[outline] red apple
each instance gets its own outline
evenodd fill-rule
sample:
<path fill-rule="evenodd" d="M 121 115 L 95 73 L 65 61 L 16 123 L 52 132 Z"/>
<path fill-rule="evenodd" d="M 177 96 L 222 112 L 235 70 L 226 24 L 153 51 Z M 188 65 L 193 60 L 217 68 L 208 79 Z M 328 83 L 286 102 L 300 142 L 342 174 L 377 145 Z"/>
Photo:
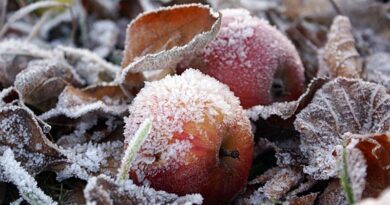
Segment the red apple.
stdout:
<path fill-rule="evenodd" d="M 244 189 L 252 163 L 253 147 L 253 137 L 249 120 L 246 116 L 237 97 L 231 92 L 227 86 L 210 77 L 203 74 L 196 70 L 189 69 L 179 76 L 168 76 L 159 81 L 148 82 L 135 98 L 129 109 L 130 116 L 125 119 L 125 132 L 126 142 L 129 142 L 142 122 L 147 118 L 153 119 L 151 132 L 142 146 L 131 167 L 130 176 L 137 184 L 148 184 L 155 189 L 183 195 L 193 193 L 200 193 L 204 198 L 206 204 L 226 204 Z"/>
<path fill-rule="evenodd" d="M 179 71 L 189 67 L 197 68 L 202 72 L 211 76 L 228 85 L 235 95 L 239 97 L 241 104 L 245 109 L 259 104 L 266 105 L 276 101 L 288 101 L 297 99 L 304 90 L 304 70 L 299 56 L 295 48 L 287 38 L 275 28 L 271 26 L 264 20 L 250 16 L 248 11 L 241 9 L 228 9 L 221 11 L 222 15 L 222 22 L 220 31 L 216 38 L 208 44 L 204 50 L 196 55 L 191 61 L 182 63 L 179 67 Z"/>

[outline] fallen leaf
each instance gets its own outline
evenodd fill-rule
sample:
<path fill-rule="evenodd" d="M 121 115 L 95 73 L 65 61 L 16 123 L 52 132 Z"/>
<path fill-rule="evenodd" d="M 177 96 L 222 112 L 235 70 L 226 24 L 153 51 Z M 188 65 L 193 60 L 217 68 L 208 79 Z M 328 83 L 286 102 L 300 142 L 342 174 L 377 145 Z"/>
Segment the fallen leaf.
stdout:
<path fill-rule="evenodd" d="M 120 87 L 114 84 L 103 84 L 99 85 L 93 86 L 82 89 L 79 89 L 72 86 L 68 85 L 58 97 L 58 101 L 56 107 L 44 113 L 39 117 L 44 120 L 63 115 L 69 118 L 79 118 L 84 115 L 91 113 L 104 114 L 109 114 L 115 116 L 121 116 L 126 112 L 128 108 L 128 104 L 131 99 L 124 95 Z"/>
<path fill-rule="evenodd" d="M 0 153 L 3 153 L 6 149 L 11 148 L 15 155 L 16 160 L 20 162 L 21 164 L 30 174 L 35 175 L 41 171 L 50 163 L 56 160 L 60 159 L 57 150 L 57 146 L 47 139 L 42 130 L 34 114 L 25 108 L 11 105 L 9 106 L 5 106 L 0 109 Z M 0 179 L 4 179 L 1 173 L 0 174 Z"/>
<path fill-rule="evenodd" d="M 7 87 L 13 84 L 15 80 L 16 75 L 21 71 L 25 69 L 31 60 L 52 58 L 55 57 L 53 53 L 47 50 L 42 49 L 35 45 L 21 40 L 11 39 L 13 40 L 5 40 L 0 42 L 0 82 L 3 86 Z"/>
<path fill-rule="evenodd" d="M 14 83 L 16 89 L 21 93 L 23 101 L 27 103 L 38 106 L 44 102 L 54 98 L 55 100 L 65 87 L 68 84 L 72 84 L 76 86 L 82 86 L 82 81 L 79 77 L 69 65 L 63 59 L 59 58 L 57 59 L 51 59 L 31 61 L 28 65 L 26 69 L 22 71 L 17 75 Z"/>
<path fill-rule="evenodd" d="M 140 72 L 147 71 L 166 70 L 172 69 L 174 70 L 179 62 L 193 54 L 197 51 L 204 48 L 218 33 L 221 22 L 221 14 L 215 12 L 207 6 L 199 4 L 190 4 L 188 5 L 181 5 L 164 8 L 154 11 L 144 13 L 131 22 L 128 27 L 127 32 L 124 55 L 122 63 L 122 70 L 116 80 L 117 82 L 121 83 L 123 87 L 130 90 L 142 84 L 144 78 Z"/>
<path fill-rule="evenodd" d="M 323 193 L 318 197 L 318 204 L 321 205 L 348 205 L 342 188 L 340 184 L 340 180 L 338 179 L 333 179 L 329 181 L 329 182 Z"/>
<path fill-rule="evenodd" d="M 323 49 L 319 53 L 319 69 L 317 75 L 319 76 L 328 75 L 333 78 L 338 77 L 360 78 L 362 73 L 362 60 L 359 54 L 356 49 L 355 45 L 355 41 L 353 37 L 351 24 L 348 18 L 344 16 L 336 16 L 333 21 L 332 25 L 328 34 L 328 39 L 326 44 Z"/>
<path fill-rule="evenodd" d="M 317 91 L 311 103 L 298 114 L 294 123 L 296 130 L 301 133 L 301 143 L 300 148 L 303 154 L 307 158 L 308 163 L 304 168 L 304 172 L 312 176 L 316 179 L 326 179 L 337 176 L 339 170 L 337 163 L 340 157 L 342 146 L 344 140 L 343 135 L 348 132 L 359 134 L 380 133 L 384 132 L 390 129 L 390 95 L 386 93 L 386 89 L 380 85 L 356 79 L 337 78 L 324 85 L 321 89 Z"/>
<path fill-rule="evenodd" d="M 355 204 L 358 205 L 387 205 L 390 200 L 390 189 L 385 189 L 381 194 L 381 195 L 376 198 L 371 198 L 365 199 Z"/>
<path fill-rule="evenodd" d="M 348 167 L 349 181 L 350 181 L 355 200 L 360 200 L 369 197 L 378 197 L 382 191 L 389 187 L 390 187 L 390 174 L 389 170 L 390 164 L 390 136 L 387 134 L 378 134 L 356 135 L 347 133 L 345 137 L 350 141 L 347 147 L 347 156 L 349 157 L 347 163 Z"/>
<path fill-rule="evenodd" d="M 184 196 L 178 196 L 174 194 L 167 193 L 163 191 L 157 191 L 152 188 L 143 186 L 138 186 L 134 184 L 131 180 L 127 180 L 121 183 L 116 183 L 113 179 L 109 177 L 104 175 L 89 178 L 88 182 L 84 190 L 84 194 L 88 205 L 89 204 L 103 205 L 110 204 L 202 204 L 203 198 L 198 194 L 191 194 Z"/>

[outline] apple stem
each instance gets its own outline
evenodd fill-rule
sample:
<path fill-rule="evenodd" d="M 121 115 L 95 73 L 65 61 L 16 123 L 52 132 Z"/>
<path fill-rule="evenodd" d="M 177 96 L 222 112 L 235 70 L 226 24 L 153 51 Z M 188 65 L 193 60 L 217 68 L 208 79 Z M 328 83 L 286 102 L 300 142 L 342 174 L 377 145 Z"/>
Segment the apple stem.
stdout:
<path fill-rule="evenodd" d="M 239 159 L 240 154 L 238 150 L 227 150 L 223 148 L 221 148 L 219 154 L 220 157 L 230 157 L 234 159 Z"/>

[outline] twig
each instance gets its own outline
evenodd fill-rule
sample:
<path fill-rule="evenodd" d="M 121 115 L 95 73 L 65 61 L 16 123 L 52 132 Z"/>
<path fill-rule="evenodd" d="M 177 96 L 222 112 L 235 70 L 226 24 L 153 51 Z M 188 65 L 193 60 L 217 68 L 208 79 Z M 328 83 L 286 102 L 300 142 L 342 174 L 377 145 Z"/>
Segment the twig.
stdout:
<path fill-rule="evenodd" d="M 67 4 L 54 1 L 41 1 L 29 5 L 20 9 L 11 16 L 3 27 L 1 28 L 0 33 L 0 38 L 5 34 L 11 24 L 27 15 L 32 12 L 36 10 L 41 8 L 56 7 L 65 7 L 69 5 Z"/>
<path fill-rule="evenodd" d="M 43 14 L 39 20 L 34 26 L 28 37 L 27 36 L 26 41 L 30 41 L 37 35 L 44 24 L 47 20 L 54 12 L 53 10 L 50 10 L 48 11 Z"/>
<path fill-rule="evenodd" d="M 329 0 L 329 1 L 332 5 L 334 9 L 338 15 L 343 15 L 343 13 L 337 4 L 334 0 Z"/>
<path fill-rule="evenodd" d="M 7 10 L 7 6 L 8 0 L 2 0 L 4 1 L 0 2 L 0 28 L 2 28 L 5 21 L 6 14 Z"/>

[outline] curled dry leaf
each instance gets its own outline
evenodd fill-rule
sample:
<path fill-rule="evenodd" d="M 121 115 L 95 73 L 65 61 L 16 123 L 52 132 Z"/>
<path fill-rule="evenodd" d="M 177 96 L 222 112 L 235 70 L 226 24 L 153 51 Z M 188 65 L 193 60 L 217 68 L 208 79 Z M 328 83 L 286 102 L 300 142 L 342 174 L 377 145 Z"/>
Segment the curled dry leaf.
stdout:
<path fill-rule="evenodd" d="M 31 60 L 40 59 L 53 58 L 54 54 L 47 50 L 42 49 L 35 45 L 21 40 L 5 40 L 0 43 L 0 83 L 5 87 L 9 86 L 13 84 L 16 76 L 19 72 L 25 69 Z"/>
<path fill-rule="evenodd" d="M 350 141 L 347 147 L 348 155 L 347 161 L 349 177 L 353 193 L 355 197 L 355 200 L 360 200 L 369 197 L 378 197 L 382 191 L 390 186 L 390 135 L 386 134 L 355 135 L 347 133 L 345 138 L 348 138 Z"/>
<path fill-rule="evenodd" d="M 355 41 L 352 34 L 352 27 L 350 22 L 348 18 L 344 16 L 336 16 L 329 31 L 327 43 L 323 49 L 319 54 L 319 69 L 317 74 L 318 76 L 327 75 L 334 78 L 339 77 L 360 78 L 362 73 L 362 61 L 359 54 L 356 49 L 355 45 Z"/>
<path fill-rule="evenodd" d="M 311 103 L 298 114 L 294 123 L 296 130 L 301 133 L 301 143 L 300 148 L 303 154 L 308 160 L 308 165 L 304 167 L 304 172 L 311 175 L 316 179 L 326 179 L 337 176 L 338 172 L 337 162 L 340 157 L 340 153 L 344 139 L 342 135 L 348 132 L 359 134 L 376 133 L 382 133 L 390 130 L 390 95 L 386 93 L 386 89 L 380 85 L 356 79 L 336 78 L 322 87 L 315 95 Z"/>
<path fill-rule="evenodd" d="M 221 22 L 221 14 L 214 12 L 210 7 L 199 4 L 189 4 L 163 8 L 156 11 L 146 12 L 139 16 L 128 26 L 124 53 L 124 57 L 122 63 L 122 70 L 116 80 L 125 87 L 130 89 L 141 84 L 144 79 L 140 72 L 160 70 L 165 73 L 167 69 L 175 69 L 177 64 L 185 58 L 205 47 L 207 43 L 214 39 L 219 30 Z"/>
<path fill-rule="evenodd" d="M 47 139 L 33 113 L 25 108 L 11 105 L 0 108 L 0 153 L 4 152 L 7 148 L 11 148 L 15 155 L 15 157 L 29 173 L 34 175 L 38 173 L 53 160 L 58 158 L 57 146 Z M 3 177 L 0 171 L 0 180 Z"/>
<path fill-rule="evenodd" d="M 59 96 L 58 101 L 56 107 L 41 115 L 40 118 L 44 120 L 62 115 L 71 118 L 78 118 L 89 113 L 108 114 L 116 116 L 120 116 L 124 114 L 127 110 L 128 104 L 131 99 L 124 95 L 120 87 L 116 85 L 112 84 L 103 84 L 81 89 L 76 88 L 72 86 L 67 86 Z"/>
<path fill-rule="evenodd" d="M 301 95 L 298 100 L 287 102 L 276 102 L 270 105 L 258 105 L 246 110 L 247 115 L 251 120 L 255 121 L 261 118 L 265 120 L 272 116 L 276 116 L 284 120 L 290 118 L 297 113 L 307 105 L 311 100 L 315 92 L 323 85 L 328 81 L 326 78 L 316 78 L 311 81 L 306 90 L 306 92 Z"/>
<path fill-rule="evenodd" d="M 23 70 L 16 76 L 15 83 L 15 87 L 21 94 L 24 102 L 34 105 L 38 106 L 42 103 L 46 101 L 57 97 L 62 91 L 68 83 L 77 86 L 81 86 L 82 82 L 81 80 L 66 61 L 61 58 L 54 59 L 49 59 L 32 61 L 28 64 L 27 69 Z"/>
<path fill-rule="evenodd" d="M 110 204 L 201 204 L 203 200 L 202 196 L 198 194 L 191 194 L 184 196 L 179 197 L 175 194 L 167 193 L 163 191 L 157 191 L 149 187 L 135 185 L 131 180 L 127 180 L 123 182 L 119 183 L 115 182 L 112 178 L 104 175 L 89 178 L 88 182 L 84 190 L 84 194 L 88 205 L 89 204 L 103 205 Z"/>

